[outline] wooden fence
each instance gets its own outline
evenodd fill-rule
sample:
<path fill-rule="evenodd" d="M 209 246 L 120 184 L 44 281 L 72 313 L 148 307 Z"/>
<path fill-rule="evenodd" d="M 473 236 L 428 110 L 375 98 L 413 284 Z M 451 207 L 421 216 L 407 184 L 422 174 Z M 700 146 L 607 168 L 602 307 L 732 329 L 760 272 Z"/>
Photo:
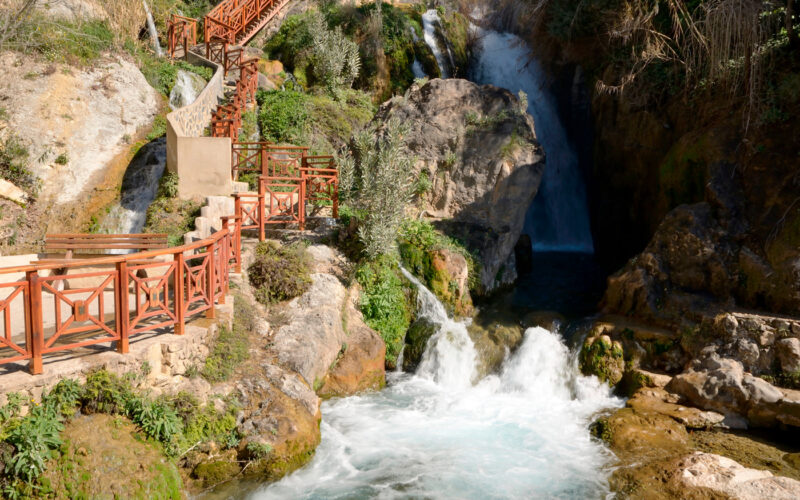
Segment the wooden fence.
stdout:
<path fill-rule="evenodd" d="M 223 217 L 223 227 L 207 239 L 179 247 L 128 254 L 21 266 L 0 269 L 0 293 L 6 297 L 0 301 L 3 331 L 0 341 L 0 364 L 29 360 L 28 368 L 31 374 L 42 374 L 44 357 L 48 354 L 113 342 L 120 353 L 127 353 L 130 337 L 147 332 L 165 333 L 171 329 L 177 335 L 183 334 L 186 320 L 203 312 L 209 318 L 215 318 L 214 304 L 223 303 L 228 290 L 230 269 L 241 271 L 241 222 L 236 216 Z M 66 269 L 66 274 L 55 274 L 55 269 Z"/>

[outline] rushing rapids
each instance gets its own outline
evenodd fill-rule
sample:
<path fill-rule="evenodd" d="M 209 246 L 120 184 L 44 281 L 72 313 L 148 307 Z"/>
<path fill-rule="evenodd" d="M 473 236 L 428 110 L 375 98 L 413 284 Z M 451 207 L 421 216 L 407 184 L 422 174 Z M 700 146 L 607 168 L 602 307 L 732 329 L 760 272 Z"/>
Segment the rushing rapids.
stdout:
<path fill-rule="evenodd" d="M 579 376 L 574 359 L 558 334 L 538 327 L 527 330 L 522 346 L 506 360 L 500 373 L 475 381 L 476 352 L 464 322 L 449 319 L 442 304 L 412 276 L 405 274 L 418 289 L 419 314 L 437 325 L 438 330 L 430 339 L 422 362 L 415 374 L 389 374 L 389 387 L 378 393 L 328 401 L 323 404 L 322 441 L 311 464 L 276 483 L 249 491 L 248 499 L 326 498 L 598 498 L 608 493 L 604 470 L 610 454 L 590 438 L 587 427 L 592 415 L 601 410 L 621 404 L 596 379 Z M 240 489 L 234 496 L 245 495 Z"/>

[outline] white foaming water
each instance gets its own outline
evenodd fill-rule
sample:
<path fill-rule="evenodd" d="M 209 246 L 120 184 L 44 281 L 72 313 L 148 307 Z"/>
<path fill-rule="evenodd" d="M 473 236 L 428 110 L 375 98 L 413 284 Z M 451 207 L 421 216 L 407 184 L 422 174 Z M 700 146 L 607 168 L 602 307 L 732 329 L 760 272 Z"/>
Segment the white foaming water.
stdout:
<path fill-rule="evenodd" d="M 419 60 L 415 56 L 415 58 L 412 64 L 412 72 L 415 78 L 424 78 L 428 76 Z"/>
<path fill-rule="evenodd" d="M 436 60 L 440 70 L 441 78 L 450 78 L 448 68 L 450 67 L 447 63 L 437 40 L 435 32 L 437 24 L 441 22 L 437 11 L 432 9 L 425 12 L 422 16 L 424 39 L 426 43 L 430 48 Z"/>
<path fill-rule="evenodd" d="M 605 449 L 590 438 L 587 428 L 593 414 L 602 409 L 621 405 L 597 379 L 580 376 L 575 361 L 558 335 L 541 328 L 528 329 L 521 347 L 506 360 L 500 374 L 490 376 L 473 385 L 476 353 L 465 324 L 449 320 L 441 303 L 412 277 L 419 290 L 420 314 L 440 327 L 431 339 L 416 375 L 389 373 L 389 387 L 377 393 L 327 401 L 323 405 L 322 440 L 311 463 L 283 480 L 255 491 L 249 497 L 254 499 L 455 498 L 495 499 L 516 498 L 602 498 L 608 493 L 604 470 L 611 457 Z"/>
<path fill-rule="evenodd" d="M 130 164 L 123 177 L 120 201 L 113 205 L 103 220 L 101 232 L 111 234 L 140 233 L 146 222 L 146 211 L 155 198 L 160 180 L 166 165 L 166 144 L 163 138 L 154 141 L 144 146 Z M 108 253 L 127 253 L 127 251 L 108 251 Z"/>
<path fill-rule="evenodd" d="M 490 84 L 507 89 L 516 94 L 522 89 L 528 96 L 528 113 L 533 116 L 537 138 L 542 145 L 546 155 L 546 167 L 539 190 L 526 218 L 524 232 L 531 235 L 535 251 L 568 251 L 593 253 L 593 247 L 588 214 L 586 190 L 576 154 L 569 142 L 559 116 L 554 97 L 547 91 L 545 76 L 538 62 L 532 59 L 527 47 L 521 39 L 511 34 L 485 30 L 474 26 L 481 44 L 475 51 L 470 71 L 470 79 L 480 84 Z"/>
<path fill-rule="evenodd" d="M 204 86 L 198 86 L 198 76 L 184 70 L 178 70 L 176 76 L 175 84 L 170 92 L 169 101 L 170 109 L 175 110 L 190 105 L 194 102 L 202 91 Z"/>

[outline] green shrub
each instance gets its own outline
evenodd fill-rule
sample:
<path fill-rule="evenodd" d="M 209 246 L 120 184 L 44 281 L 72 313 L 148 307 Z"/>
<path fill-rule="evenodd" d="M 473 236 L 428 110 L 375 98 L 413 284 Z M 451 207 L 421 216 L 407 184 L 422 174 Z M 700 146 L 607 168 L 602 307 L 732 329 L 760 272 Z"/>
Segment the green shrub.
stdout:
<path fill-rule="evenodd" d="M 147 209 L 144 233 L 164 233 L 168 235 L 168 245 L 173 246 L 179 246 L 183 244 L 184 234 L 195 229 L 194 221 L 200 214 L 200 204 L 193 200 L 182 200 L 177 198 L 178 192 L 178 174 L 166 170 L 160 181 L 156 198 Z"/>
<path fill-rule="evenodd" d="M 108 413 L 112 414 L 116 413 L 125 414 L 126 404 L 132 395 L 132 388 L 130 382 L 106 370 L 98 370 L 89 374 L 84 385 L 83 392 L 81 396 L 81 403 L 85 411 L 92 413 Z"/>
<path fill-rule="evenodd" d="M 201 373 L 203 377 L 212 382 L 217 382 L 227 380 L 233 373 L 238 365 L 247 358 L 248 346 L 246 333 L 229 328 L 225 325 L 221 325 L 210 354 L 206 359 Z"/>
<path fill-rule="evenodd" d="M 160 114 L 155 117 L 153 124 L 152 130 L 147 134 L 146 138 L 149 142 L 165 135 L 167 130 L 167 124 L 166 115 Z"/>
<path fill-rule="evenodd" d="M 95 20 L 76 22 L 49 19 L 38 15 L 28 17 L 10 39 L 6 41 L 8 47 L 28 53 L 36 53 L 51 61 L 73 64 L 87 65 L 93 62 L 104 52 L 112 48 L 114 41 L 114 34 L 109 28 L 105 21 Z"/>
<path fill-rule="evenodd" d="M 9 135 L 4 138 L 0 139 L 0 178 L 4 179 L 14 184 L 34 196 L 39 189 L 39 181 L 35 174 L 29 169 L 28 158 L 29 153 L 27 149 L 20 139 L 13 135 Z"/>
<path fill-rule="evenodd" d="M 283 245 L 273 241 L 261 242 L 256 248 L 254 259 L 248 270 L 248 276 L 251 284 L 254 288 L 256 298 L 260 303 L 268 304 L 293 298 L 303 294 L 310 286 L 311 261 L 303 245 L 298 243 Z"/>
<path fill-rule="evenodd" d="M 161 442 L 166 444 L 171 442 L 182 430 L 182 425 L 180 420 L 174 410 L 162 401 L 151 401 L 144 398 L 136 397 L 132 397 L 127 401 L 126 408 L 126 412 L 133 422 L 137 424 L 148 436 Z"/>
<path fill-rule="evenodd" d="M 263 139 L 272 142 L 305 143 L 305 129 L 308 113 L 306 106 L 309 97 L 301 92 L 291 91 L 266 91 L 260 90 L 258 94 L 259 112 L 258 121 Z"/>
<path fill-rule="evenodd" d="M 31 411 L 30 415 L 11 431 L 6 441 L 15 447 L 15 452 L 6 468 L 6 472 L 29 482 L 37 478 L 45 469 L 47 461 L 51 458 L 53 450 L 57 449 L 62 443 L 60 433 L 63 427 L 59 419 L 59 415 L 46 406 L 35 406 Z"/>
<path fill-rule="evenodd" d="M 400 352 L 405 334 L 410 324 L 411 318 L 410 300 L 406 295 L 397 262 L 390 257 L 383 257 L 375 261 L 363 263 L 356 271 L 356 278 L 362 288 L 360 300 L 360 308 L 368 325 L 375 330 L 379 332 L 386 345 L 386 361 L 393 364 Z"/>

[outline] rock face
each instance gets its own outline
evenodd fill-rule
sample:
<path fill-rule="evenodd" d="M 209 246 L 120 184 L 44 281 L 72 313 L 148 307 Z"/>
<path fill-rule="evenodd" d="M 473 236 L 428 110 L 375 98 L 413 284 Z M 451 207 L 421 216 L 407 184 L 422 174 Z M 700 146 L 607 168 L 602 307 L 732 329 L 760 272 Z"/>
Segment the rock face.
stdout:
<path fill-rule="evenodd" d="M 9 114 L 9 125 L 28 146 L 30 158 L 41 159 L 32 165 L 36 174 L 42 179 L 41 197 L 60 204 L 76 201 L 84 190 L 93 190 L 113 159 L 128 149 L 128 144 L 140 130 L 152 123 L 161 105 L 159 96 L 132 62 L 124 59 L 101 59 L 88 69 L 66 68 L 28 61 L 23 64 L 16 64 L 18 56 L 11 53 L 0 54 L 0 64 L 6 76 L 0 84 L 0 95 Z M 47 123 L 48 127 L 42 128 L 41 123 Z"/>
<path fill-rule="evenodd" d="M 479 252 L 482 263 L 481 282 L 486 291 L 497 287 L 498 272 L 512 253 L 521 232 L 526 212 L 538 189 L 544 167 L 544 154 L 536 139 L 531 116 L 519 113 L 520 103 L 510 92 L 493 86 L 482 86 L 460 79 L 434 79 L 420 87 L 415 85 L 402 97 L 393 98 L 382 106 L 374 119 L 381 126 L 393 118 L 408 125 L 407 143 L 409 154 L 416 158 L 415 171 L 426 173 L 433 186 L 420 200 L 428 216 L 444 220 L 446 232 L 464 237 L 470 246 Z"/>
<path fill-rule="evenodd" d="M 670 480 L 676 486 L 693 490 L 710 490 L 719 495 L 738 500 L 759 500 L 767 498 L 778 500 L 788 500 L 800 497 L 800 481 L 790 478 L 773 476 L 772 472 L 747 468 L 728 458 L 710 453 L 695 452 L 680 461 Z"/>
<path fill-rule="evenodd" d="M 689 370 L 674 377 L 665 389 L 682 396 L 692 404 L 698 407 L 726 414 L 726 424 L 732 427 L 746 427 L 747 423 L 758 426 L 773 426 L 781 424 L 800 427 L 800 401 L 785 395 L 782 391 L 762 379 L 745 372 L 741 363 L 735 360 L 719 357 L 715 352 L 702 359 L 694 361 Z"/>

